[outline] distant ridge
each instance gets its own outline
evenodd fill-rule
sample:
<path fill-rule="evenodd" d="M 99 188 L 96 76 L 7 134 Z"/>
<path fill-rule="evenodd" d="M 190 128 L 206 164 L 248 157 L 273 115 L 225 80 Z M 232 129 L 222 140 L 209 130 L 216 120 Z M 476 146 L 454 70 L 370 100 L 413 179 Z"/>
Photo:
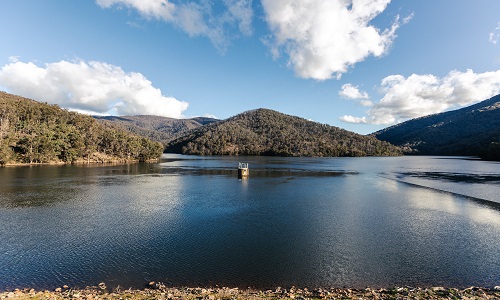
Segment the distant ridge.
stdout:
<path fill-rule="evenodd" d="M 287 115 L 279 112 L 267 109 L 257 109 L 242 113 L 228 119 L 193 129 L 183 136 L 172 141 L 167 145 L 166 152 L 199 155 L 263 155 L 286 156 L 378 156 L 401 155 L 401 150 L 387 142 L 383 142 L 371 136 L 364 136 L 335 127 L 310 121 L 294 116 Z"/>
<path fill-rule="evenodd" d="M 187 119 L 177 119 L 165 117 L 148 115 L 138 115 L 136 116 L 94 116 L 98 121 L 109 126 L 122 129 L 138 135 L 146 137 L 154 141 L 160 142 L 165 145 L 172 140 L 178 137 L 192 129 L 215 122 L 220 120 L 206 117 L 198 117 Z"/>
<path fill-rule="evenodd" d="M 489 99 L 468 107 L 464 108 L 410 120 L 373 133 L 372 135 L 381 140 L 387 141 L 403 148 L 406 153 L 430 155 L 454 155 L 477 156 L 485 159 L 500 160 L 500 94 Z"/>

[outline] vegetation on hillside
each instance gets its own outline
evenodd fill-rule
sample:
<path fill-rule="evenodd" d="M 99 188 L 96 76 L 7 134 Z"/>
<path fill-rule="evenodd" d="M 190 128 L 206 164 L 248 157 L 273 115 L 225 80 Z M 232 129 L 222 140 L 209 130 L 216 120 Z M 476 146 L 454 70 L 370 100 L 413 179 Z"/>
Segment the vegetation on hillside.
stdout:
<path fill-rule="evenodd" d="M 61 109 L 56 105 L 50 105 L 6 93 L 0 91 L 0 165 L 11 163 L 47 163 L 98 162 L 134 160 L 142 161 L 159 158 L 163 149 L 161 143 L 153 142 L 146 138 L 133 135 L 119 130 L 107 128 L 89 116 Z"/>
<path fill-rule="evenodd" d="M 136 116 L 94 116 L 95 119 L 107 126 L 128 131 L 134 134 L 146 137 L 154 141 L 160 142 L 165 146 L 172 140 L 181 136 L 190 130 L 198 127 L 218 121 L 217 119 L 203 117 L 199 117 L 188 119 L 177 119 L 159 116 L 143 115 Z"/>
<path fill-rule="evenodd" d="M 500 160 L 500 94 L 488 100 L 483 101 L 477 104 L 457 110 L 428 116 L 415 119 L 384 129 L 373 134 L 377 138 L 402 147 L 406 153 L 429 155 L 445 155 L 478 156 L 484 159 L 493 160 Z"/>
<path fill-rule="evenodd" d="M 341 156 L 378 156 L 401 155 L 400 149 L 386 142 L 380 141 L 373 137 L 364 136 L 335 127 L 306 120 L 302 118 L 287 115 L 267 109 L 259 109 L 240 114 L 229 119 L 194 129 L 184 136 L 170 142 L 166 149 L 167 152 L 198 155 L 256 155 L 336 157 Z"/>

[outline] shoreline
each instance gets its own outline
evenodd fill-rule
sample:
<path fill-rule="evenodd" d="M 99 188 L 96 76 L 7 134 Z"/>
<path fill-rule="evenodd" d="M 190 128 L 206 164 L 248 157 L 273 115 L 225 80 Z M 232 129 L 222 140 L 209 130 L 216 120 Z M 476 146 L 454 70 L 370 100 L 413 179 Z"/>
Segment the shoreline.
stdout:
<path fill-rule="evenodd" d="M 278 287 L 273 290 L 244 289 L 224 287 L 207 288 L 195 287 L 168 287 L 161 283 L 150 282 L 145 289 L 131 289 L 123 290 L 119 288 L 110 291 L 104 283 L 82 289 L 73 289 L 65 285 L 52 291 L 46 290 L 37 291 L 29 288 L 6 291 L 0 291 L 0 299 L 194 299 L 252 299 L 256 300 L 261 299 L 500 299 L 500 286 L 496 286 L 492 289 L 479 287 L 471 287 L 464 289 L 445 287 L 435 287 L 425 288 L 405 287 L 383 288 L 374 289 L 370 288 L 361 289 L 341 288 L 322 288 L 312 289 L 292 287 L 288 289 Z"/>
<path fill-rule="evenodd" d="M 23 163 L 17 162 L 13 163 L 11 162 L 3 164 L 0 164 L 0 167 L 22 167 L 51 166 L 100 166 L 123 165 L 145 163 L 155 163 L 160 162 L 160 158 L 155 159 L 151 159 L 144 161 L 128 159 L 119 160 L 109 160 L 95 161 L 80 160 L 72 162 L 61 162 L 63 161 L 55 162 L 31 163 Z"/>

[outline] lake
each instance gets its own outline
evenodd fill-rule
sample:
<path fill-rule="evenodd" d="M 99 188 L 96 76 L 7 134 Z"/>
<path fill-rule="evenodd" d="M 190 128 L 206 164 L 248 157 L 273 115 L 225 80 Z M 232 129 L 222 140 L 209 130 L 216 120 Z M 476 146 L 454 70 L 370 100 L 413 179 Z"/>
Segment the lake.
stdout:
<path fill-rule="evenodd" d="M 500 164 L 461 157 L 280 158 L 276 157 L 200 157 L 167 154 L 159 163 L 99 166 L 41 166 L 0 168 L 0 290 L 29 287 L 51 289 L 65 285 L 81 288 L 103 282 L 109 287 L 141 288 L 150 281 L 163 282 L 171 286 L 220 286 L 264 288 L 287 287 L 341 287 L 444 286 L 467 287 L 472 285 L 490 287 L 500 284 Z M 250 177 L 240 180 L 237 176 L 238 161 L 250 163 Z"/>

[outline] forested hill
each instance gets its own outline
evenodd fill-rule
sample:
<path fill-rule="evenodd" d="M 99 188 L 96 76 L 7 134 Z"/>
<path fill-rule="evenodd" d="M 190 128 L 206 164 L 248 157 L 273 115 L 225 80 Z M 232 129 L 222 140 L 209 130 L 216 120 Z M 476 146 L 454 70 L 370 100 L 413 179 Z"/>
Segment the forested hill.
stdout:
<path fill-rule="evenodd" d="M 61 109 L 56 105 L 50 105 L 6 93 L 0 91 L 0 165 L 20 163 L 44 163 L 101 162 L 135 160 L 141 161 L 159 158 L 163 151 L 162 145 L 143 137 L 132 135 L 123 131 L 108 128 L 89 116 Z"/>
<path fill-rule="evenodd" d="M 342 156 L 401 155 L 399 148 L 370 136 L 364 136 L 335 127 L 306 120 L 298 117 L 287 115 L 268 109 L 258 109 L 252 111 L 248 111 L 225 120 L 200 127 L 191 131 L 186 135 L 171 142 L 166 149 L 167 152 L 198 155 L 265 155 L 288 156 Z"/>
<path fill-rule="evenodd" d="M 479 156 L 485 159 L 500 160 L 500 94 L 490 99 L 471 106 L 456 110 L 410 120 L 374 133 L 373 135 L 379 139 L 390 142 L 404 148 L 406 152 L 415 154 L 436 155 L 466 155 Z"/>
<path fill-rule="evenodd" d="M 177 119 L 165 117 L 146 115 L 141 115 L 137 116 L 94 116 L 94 118 L 105 125 L 126 130 L 134 134 L 146 137 L 154 141 L 158 141 L 165 145 L 172 140 L 184 134 L 190 130 L 198 127 L 218 121 L 217 119 L 203 117 L 199 117 L 188 119 Z"/>

